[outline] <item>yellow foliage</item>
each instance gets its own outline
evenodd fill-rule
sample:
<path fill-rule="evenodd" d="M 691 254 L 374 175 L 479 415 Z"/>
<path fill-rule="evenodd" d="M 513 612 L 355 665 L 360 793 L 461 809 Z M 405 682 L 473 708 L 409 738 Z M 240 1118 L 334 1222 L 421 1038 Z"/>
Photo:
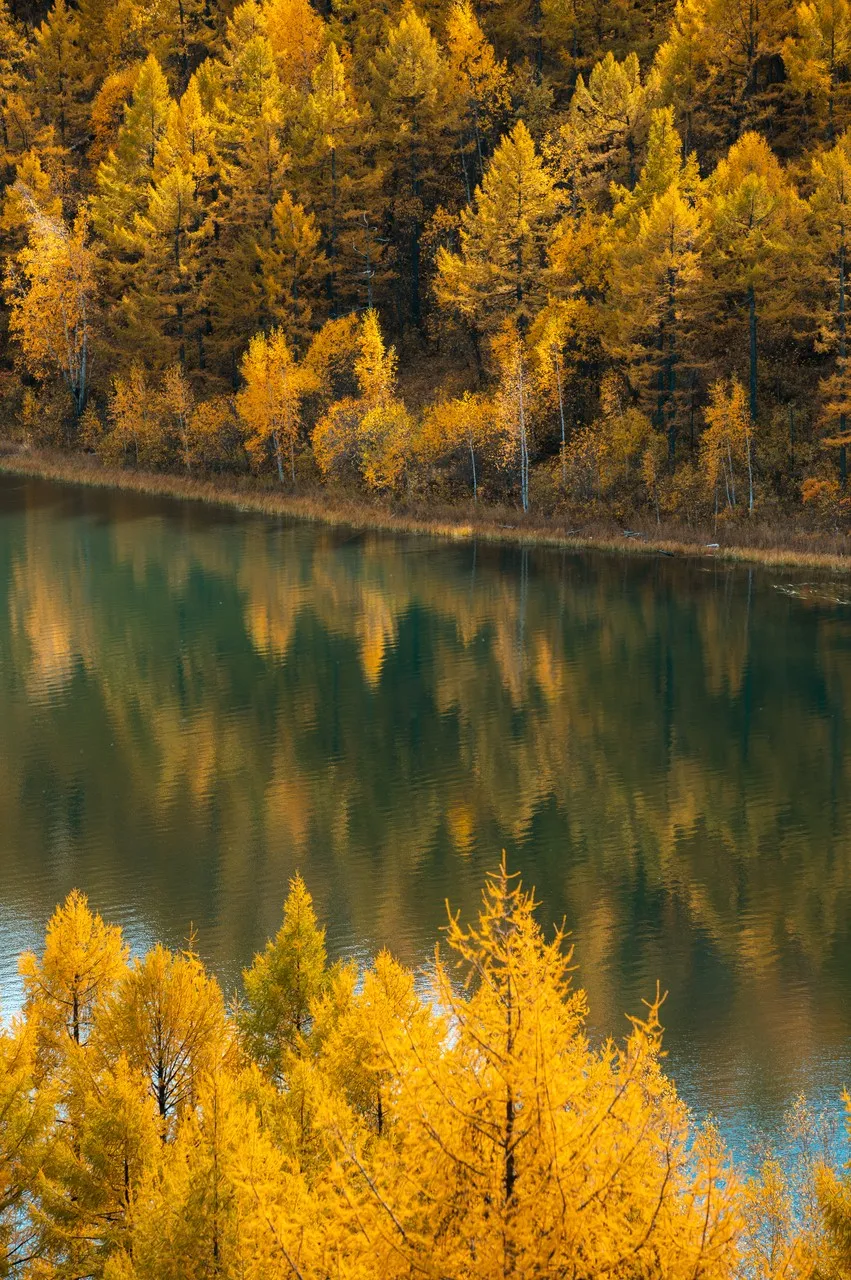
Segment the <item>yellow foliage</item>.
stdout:
<path fill-rule="evenodd" d="M 310 87 L 311 78 L 323 55 L 326 39 L 326 29 L 322 19 L 308 0 L 265 0 L 262 9 L 262 21 L 268 41 L 274 55 L 281 84 L 286 88 L 303 93 Z"/>
<path fill-rule="evenodd" d="M 553 176 L 538 154 L 529 131 L 521 120 L 501 142 L 491 160 L 475 198 L 475 204 L 462 211 L 459 254 L 441 246 L 437 255 L 437 297 L 444 307 L 455 310 L 482 329 L 493 331 L 508 318 L 526 324 L 543 302 L 548 249 L 559 204 Z"/>
<path fill-rule="evenodd" d="M 752 426 L 744 387 L 738 379 L 732 379 L 728 386 L 720 382 L 715 384 L 711 390 L 711 402 L 706 411 L 706 428 L 701 439 L 701 457 L 709 490 L 715 494 L 717 504 L 719 488 L 723 484 L 727 507 L 733 509 L 737 504 L 737 481 L 740 477 L 740 471 L 744 469 L 749 481 L 749 507 L 753 505 L 752 458 Z M 741 497 L 741 483 L 738 492 Z"/>
<path fill-rule="evenodd" d="M 167 419 L 173 426 L 180 442 L 180 452 L 187 472 L 191 470 L 192 452 L 190 440 L 190 425 L 195 407 L 195 400 L 191 385 L 183 369 L 178 364 L 167 367 L 163 376 L 160 398 L 161 408 Z"/>
<path fill-rule="evenodd" d="M 492 348 L 499 379 L 496 399 L 497 411 L 505 447 L 506 460 L 510 465 L 519 459 L 519 485 L 521 504 L 524 511 L 528 510 L 531 443 L 530 425 L 531 421 L 530 404 L 532 385 L 529 373 L 528 353 L 516 323 L 510 319 L 505 322 L 493 341 Z"/>
<path fill-rule="evenodd" d="M 7 295 L 10 305 L 10 331 L 20 346 L 27 366 L 36 375 L 58 374 L 63 378 L 71 394 L 77 416 L 81 415 L 85 407 L 88 388 L 91 330 L 96 300 L 94 258 L 88 243 L 88 227 L 85 215 L 80 214 L 71 228 L 59 217 L 43 212 L 30 192 L 19 186 L 18 191 L 27 220 L 28 242 L 8 269 L 6 280 Z"/>
<path fill-rule="evenodd" d="M 318 927 L 311 896 L 298 873 L 290 882 L 282 926 L 274 940 L 269 941 L 264 951 L 255 957 L 252 966 L 244 971 L 245 1001 L 239 1020 L 242 1037 L 248 1052 L 254 1060 L 274 1074 L 280 1075 L 288 1051 L 300 1048 L 310 1029 L 312 1004 L 321 995 L 330 978 L 326 970 L 325 930 Z"/>
<path fill-rule="evenodd" d="M 110 431 L 101 439 L 100 452 L 108 461 L 118 460 L 132 452 L 136 464 L 161 462 L 166 455 L 167 441 L 162 425 L 159 400 L 155 390 L 149 381 L 145 367 L 138 361 L 134 361 L 126 377 L 118 376 L 113 381 L 113 393 L 109 406 Z"/>
<path fill-rule="evenodd" d="M 54 1108 L 55 1092 L 49 1081 L 37 1085 L 36 1052 L 37 1021 L 0 1029 L 0 1274 L 10 1275 L 38 1253 L 36 1232 L 27 1211 L 42 1168 L 50 1150 L 51 1127 L 55 1124 Z"/>
<path fill-rule="evenodd" d="M 19 958 L 19 969 L 24 985 L 26 1013 L 38 1024 L 40 1042 L 54 1053 L 62 1051 L 63 1032 L 77 1045 L 85 1043 L 89 1036 L 97 1009 L 112 992 L 125 971 L 128 953 L 118 928 L 105 924 L 100 915 L 90 912 L 86 896 L 74 890 L 56 910 L 48 923 L 42 958 L 28 951 Z"/>
<path fill-rule="evenodd" d="M 312 437 L 315 459 L 324 475 L 354 470 L 372 489 L 391 489 L 399 482 L 413 446 L 413 422 L 404 405 L 394 397 L 396 374 L 396 351 L 385 346 L 376 313 L 370 308 L 359 327 L 353 371 L 361 395 L 358 399 L 347 397 L 333 404 L 316 425 Z M 348 331 L 343 331 L 344 338 L 348 340 Z"/>
<path fill-rule="evenodd" d="M 371 308 L 364 317 L 360 333 L 360 352 L 354 366 L 354 371 L 362 396 L 367 403 L 374 405 L 391 396 L 395 385 L 397 364 L 395 350 L 386 348 L 381 332 L 377 313 Z"/>
<path fill-rule="evenodd" d="M 224 395 L 196 403 L 189 420 L 188 432 L 191 461 L 201 466 L 211 467 L 229 461 L 233 455 L 236 436 L 236 418 L 232 399 Z"/>
<path fill-rule="evenodd" d="M 143 1073 L 163 1121 L 170 1121 L 194 1104 L 199 1082 L 208 1073 L 217 1071 L 230 1054 L 231 1037 L 222 994 L 216 981 L 206 975 L 198 957 L 191 952 L 175 955 L 158 944 L 142 959 L 137 959 L 123 974 L 116 989 L 98 1017 L 94 1039 L 97 1053 L 110 1061 L 125 1053 L 130 1066 Z"/>
<path fill-rule="evenodd" d="M 398 400 L 380 401 L 367 410 L 358 425 L 360 467 L 365 481 L 370 488 L 378 490 L 392 489 L 397 484 L 403 473 L 407 459 L 412 450 L 413 421 L 404 405 Z"/>
<path fill-rule="evenodd" d="M 465 471 L 469 462 L 470 483 L 474 499 L 477 499 L 481 467 L 484 461 L 501 459 L 506 451 L 504 415 L 491 397 L 467 392 L 459 398 L 438 402 L 425 413 L 417 441 L 417 453 L 422 460 L 440 463 L 462 458 Z"/>
<path fill-rule="evenodd" d="M 302 399 L 317 385 L 310 366 L 298 364 L 293 357 L 282 330 L 275 329 L 268 335 L 260 333 L 254 336 L 243 358 L 241 367 L 245 385 L 236 398 L 237 411 L 245 432 L 246 447 L 256 464 L 262 463 L 271 451 L 274 457 L 279 479 L 283 483 L 283 453 L 289 451 L 292 480 L 295 484 L 295 448 L 298 439 Z"/>
<path fill-rule="evenodd" d="M 314 217 L 285 191 L 273 210 L 274 241 L 269 249 L 260 250 L 265 288 L 271 310 L 291 338 L 300 337 L 309 332 L 313 308 L 312 300 L 326 271 L 327 261 L 320 248 L 321 233 Z"/>
<path fill-rule="evenodd" d="M 592 1049 L 584 1035 L 585 995 L 570 988 L 570 957 L 561 934 L 545 943 L 533 918 L 533 904 L 503 869 L 489 879 L 478 923 L 466 929 L 450 918 L 447 957 L 437 952 L 435 1004 L 443 1013 L 404 1016 L 382 1033 L 380 1046 L 398 1086 L 391 1091 L 387 1134 L 371 1143 L 337 1119 L 332 1125 L 350 1222 L 349 1236 L 365 1275 L 398 1278 L 416 1272 L 463 1277 L 567 1275 L 581 1256 L 583 1275 L 638 1274 L 646 1267 L 666 1276 L 728 1276 L 734 1268 L 739 1220 L 725 1159 L 711 1133 L 698 1136 L 690 1153 L 688 1114 L 659 1067 L 658 1002 L 652 1004 L 646 1020 L 636 1020 L 625 1044 Z"/>
<path fill-rule="evenodd" d="M 315 458 L 321 472 L 325 476 L 342 473 L 347 469 L 355 469 L 358 458 L 358 436 L 363 410 L 361 402 L 353 397 L 348 397 L 335 402 L 322 417 L 315 427 L 311 438 Z"/>
<path fill-rule="evenodd" d="M 536 905 L 502 861 L 486 882 L 479 916 L 469 925 L 452 913 L 427 985 L 382 951 L 369 968 L 326 964 L 324 938 L 303 880 L 293 878 L 280 932 L 245 974 L 245 1003 L 237 1009 L 241 1054 L 219 989 L 192 952 L 176 956 L 158 945 L 128 968 L 118 932 L 87 912 L 82 896 L 74 893 L 51 921 L 42 961 L 21 964 L 39 990 L 28 998 L 24 1022 L 0 1034 L 0 1262 L 8 1273 L 27 1250 L 32 1280 L 89 1275 L 107 1280 L 181 1280 L 219 1275 L 288 1280 L 408 1280 L 414 1275 L 480 1280 L 654 1276 L 670 1280 L 809 1280 L 817 1262 L 839 1277 L 849 1271 L 849 1179 L 828 1169 L 820 1122 L 800 1103 L 790 1119 L 791 1165 L 767 1150 L 755 1175 L 742 1184 L 711 1127 L 697 1129 L 663 1069 L 659 993 L 621 1042 L 589 1036 L 585 993 L 573 986 L 573 953 L 561 928 L 547 939 L 536 921 Z M 89 1034 L 68 1035 L 64 1060 L 37 1054 L 39 1037 L 53 1006 L 62 1028 L 81 980 Z M 467 813 L 458 826 L 463 843 L 471 830 Z"/>

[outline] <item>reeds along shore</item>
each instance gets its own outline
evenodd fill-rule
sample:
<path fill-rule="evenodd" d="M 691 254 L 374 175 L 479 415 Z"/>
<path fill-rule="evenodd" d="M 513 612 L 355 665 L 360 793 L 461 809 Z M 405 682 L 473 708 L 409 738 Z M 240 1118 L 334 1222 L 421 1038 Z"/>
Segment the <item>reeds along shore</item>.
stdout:
<path fill-rule="evenodd" d="M 3 429 L 34 448 L 93 451 L 103 465 L 162 471 L 249 471 L 285 488 L 328 482 L 333 517 L 383 527 L 519 536 L 566 545 L 625 545 L 705 552 L 718 540 L 725 556 L 832 567 L 851 524 L 847 247 L 851 178 L 851 50 L 846 4 L 753 3 L 737 0 L 585 5 L 340 0 L 337 9 L 300 0 L 184 1 L 176 8 L 146 0 L 12 0 L 0 6 L 4 189 L 0 219 Z M 275 506 L 309 514 L 310 501 Z"/>
<path fill-rule="evenodd" d="M 45 451 L 0 451 L 0 473 L 228 506 L 246 511 L 368 530 L 416 534 L 457 540 L 474 538 L 495 542 L 618 552 L 636 555 L 656 554 L 707 557 L 725 561 L 758 564 L 770 567 L 797 567 L 843 574 L 851 573 L 851 557 L 846 536 L 804 531 L 790 519 L 774 526 L 755 520 L 718 534 L 709 528 L 641 522 L 626 530 L 614 522 L 596 517 L 583 523 L 580 515 L 570 526 L 558 516 L 549 517 L 504 506 L 461 506 L 392 502 L 320 489 L 282 492 L 252 477 L 220 477 L 215 479 L 105 466 L 92 457 Z"/>

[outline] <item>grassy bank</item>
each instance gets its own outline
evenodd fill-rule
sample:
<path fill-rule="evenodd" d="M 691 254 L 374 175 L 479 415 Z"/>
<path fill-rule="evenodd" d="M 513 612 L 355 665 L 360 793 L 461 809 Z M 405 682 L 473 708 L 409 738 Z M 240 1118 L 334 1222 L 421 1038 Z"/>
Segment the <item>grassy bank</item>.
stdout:
<path fill-rule="evenodd" d="M 563 548 L 706 557 L 768 566 L 809 568 L 845 574 L 851 570 L 848 539 L 840 535 L 821 534 L 799 528 L 791 521 L 775 527 L 756 521 L 714 534 L 709 530 L 642 522 L 633 525 L 629 535 L 613 521 L 589 520 L 578 529 L 533 512 L 525 515 L 511 507 L 430 505 L 415 502 L 395 503 L 319 490 L 301 494 L 278 490 L 252 477 L 218 477 L 214 479 L 102 466 L 95 458 L 58 452 L 9 449 L 0 453 L 0 472 L 4 473 L 228 506 L 236 509 L 364 530 L 413 533 L 457 540 L 476 538 L 494 542 L 517 543 Z"/>

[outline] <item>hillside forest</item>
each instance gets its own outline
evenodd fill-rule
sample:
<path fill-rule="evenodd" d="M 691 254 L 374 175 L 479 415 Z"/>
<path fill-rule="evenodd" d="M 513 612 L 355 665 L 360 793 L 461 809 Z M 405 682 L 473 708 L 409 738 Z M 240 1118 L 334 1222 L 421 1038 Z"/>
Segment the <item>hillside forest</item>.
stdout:
<path fill-rule="evenodd" d="M 291 881 L 282 927 L 243 975 L 242 993 L 231 1008 L 189 941 L 180 953 L 158 946 L 132 960 L 119 929 L 105 923 L 75 891 L 49 920 L 42 950 L 20 956 L 24 1009 L 0 1034 L 0 1274 L 38 1280 L 85 1277 L 109 1280 L 407 1280 L 453 1276 L 460 1280 L 636 1280 L 734 1280 L 840 1280 L 851 1267 L 850 1176 L 834 1171 L 819 1143 L 819 1120 L 799 1103 L 790 1117 L 791 1147 L 783 1161 L 769 1146 L 749 1178 L 735 1171 L 712 1125 L 697 1126 L 663 1069 L 659 993 L 616 1041 L 593 1042 L 586 1031 L 587 1000 L 572 980 L 572 954 L 560 929 L 546 936 L 536 922 L 535 903 L 508 872 L 504 862 L 486 881 L 478 918 L 468 924 L 452 913 L 429 972 L 416 977 L 384 951 L 361 969 L 355 961 L 330 964 L 308 891 L 298 875 Z"/>
<path fill-rule="evenodd" d="M 329 486 L 437 501 L 493 500 L 546 511 L 578 509 L 707 523 L 795 515 L 836 530 L 845 520 L 851 397 L 847 326 L 847 226 L 851 196 L 851 8 L 847 0 L 572 0 L 319 0 L 55 0 L 5 0 L 0 11 L 0 113 L 2 152 L 3 353 L 0 380 L 6 438 L 94 453 L 109 464 L 200 473 L 253 471 L 282 486 Z"/>

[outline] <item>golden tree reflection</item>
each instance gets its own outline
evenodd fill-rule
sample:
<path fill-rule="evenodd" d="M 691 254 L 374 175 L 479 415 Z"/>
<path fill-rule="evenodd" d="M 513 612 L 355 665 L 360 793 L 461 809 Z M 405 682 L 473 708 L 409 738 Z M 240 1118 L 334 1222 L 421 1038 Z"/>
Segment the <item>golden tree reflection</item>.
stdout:
<path fill-rule="evenodd" d="M 6 595 L 0 630 L 0 811 L 3 817 L 2 873 L 15 909 L 41 921 L 72 879 L 97 897 L 99 884 L 128 897 L 156 935 L 180 939 L 194 919 L 208 958 L 229 975 L 275 927 L 286 878 L 299 866 L 328 916 L 334 946 L 388 944 L 406 962 L 417 962 L 442 919 L 444 895 L 467 909 L 499 845 L 522 867 L 553 918 L 566 913 L 591 1003 L 608 1031 L 661 979 L 672 993 L 665 1011 L 673 1045 L 690 1043 L 714 1062 L 718 1106 L 736 1073 L 770 1065 L 779 1081 L 809 1050 L 829 1058 L 848 1034 L 851 987 L 851 857 L 848 761 L 841 736 L 849 682 L 849 620 L 836 606 L 781 594 L 759 574 L 670 561 L 581 557 L 348 534 L 104 494 L 56 498 L 33 481 L 0 525 L 0 588 Z"/>

